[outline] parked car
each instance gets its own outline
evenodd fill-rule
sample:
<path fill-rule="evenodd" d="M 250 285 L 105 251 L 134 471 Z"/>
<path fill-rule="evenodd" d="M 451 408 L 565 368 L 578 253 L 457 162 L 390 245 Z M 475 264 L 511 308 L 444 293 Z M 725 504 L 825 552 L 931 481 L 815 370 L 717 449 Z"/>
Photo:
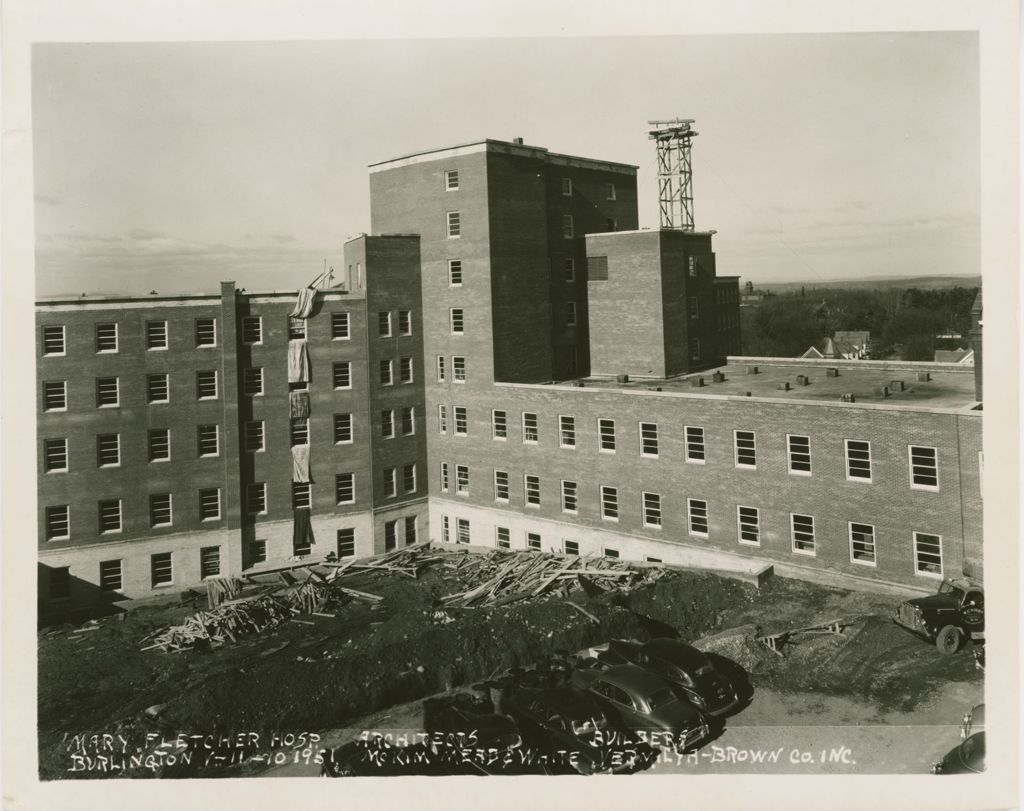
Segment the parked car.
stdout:
<path fill-rule="evenodd" d="M 674 749 L 680 752 L 689 750 L 709 736 L 709 726 L 704 715 L 689 703 L 677 697 L 669 683 L 660 677 L 634 664 L 622 664 L 603 669 L 582 668 L 573 672 L 570 680 L 573 685 L 587 691 L 601 702 L 610 716 L 627 730 L 646 736 L 660 748 L 670 740 Z"/>
<path fill-rule="evenodd" d="M 968 578 L 947 578 L 940 585 L 935 594 L 906 601 L 897 606 L 892 618 L 896 623 L 933 642 L 942 653 L 951 654 L 956 652 L 965 638 L 984 640 L 984 591 L 980 583 Z"/>
<path fill-rule="evenodd" d="M 981 731 L 968 737 L 944 756 L 942 760 L 934 764 L 931 770 L 933 774 L 952 774 L 981 773 L 985 771 L 985 732 Z"/>
<path fill-rule="evenodd" d="M 551 753 L 573 753 L 569 763 L 576 771 L 586 774 L 605 770 L 608 753 L 602 743 L 594 741 L 598 732 L 608 728 L 608 720 L 601 706 L 596 699 L 587 693 L 568 685 L 537 689 L 517 689 L 508 701 L 509 712 L 515 717 L 526 742 L 543 751 Z"/>
<path fill-rule="evenodd" d="M 626 663 L 635 664 L 663 678 L 675 687 L 678 693 L 702 712 L 714 716 L 724 715 L 740 701 L 737 692 L 727 679 L 715 669 L 708 656 L 693 646 L 671 638 L 656 638 L 644 643 L 633 640 L 614 640 L 589 650 L 596 655 L 599 665 L 609 666 Z"/>

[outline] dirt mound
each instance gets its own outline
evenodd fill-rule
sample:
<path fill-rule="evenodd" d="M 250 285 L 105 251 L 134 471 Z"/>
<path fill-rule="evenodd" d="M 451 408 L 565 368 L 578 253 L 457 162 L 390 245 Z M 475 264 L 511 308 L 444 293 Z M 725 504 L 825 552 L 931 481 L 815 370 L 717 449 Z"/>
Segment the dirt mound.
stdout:
<path fill-rule="evenodd" d="M 751 624 L 738 627 L 700 638 L 693 643 L 695 647 L 707 653 L 712 653 L 731 660 L 742 667 L 747 673 L 756 674 L 775 664 L 774 660 L 776 656 L 755 640 L 757 626 Z"/>

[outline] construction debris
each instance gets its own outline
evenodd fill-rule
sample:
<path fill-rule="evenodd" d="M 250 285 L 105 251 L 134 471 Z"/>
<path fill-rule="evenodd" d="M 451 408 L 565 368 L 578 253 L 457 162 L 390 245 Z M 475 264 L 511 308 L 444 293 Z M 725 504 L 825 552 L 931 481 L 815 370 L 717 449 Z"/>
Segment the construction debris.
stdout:
<path fill-rule="evenodd" d="M 795 643 L 794 637 L 799 636 L 842 635 L 844 628 L 852 624 L 856 620 L 844 619 L 834 619 L 799 628 L 777 633 L 760 635 L 756 636 L 756 641 L 760 643 L 780 657 L 784 656 L 783 647 L 791 641 Z"/>

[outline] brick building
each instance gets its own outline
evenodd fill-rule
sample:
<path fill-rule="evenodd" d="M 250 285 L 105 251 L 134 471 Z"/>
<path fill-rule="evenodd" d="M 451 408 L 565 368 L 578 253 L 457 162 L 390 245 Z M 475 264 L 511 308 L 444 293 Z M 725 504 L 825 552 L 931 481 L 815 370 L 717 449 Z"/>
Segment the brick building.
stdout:
<path fill-rule="evenodd" d="M 218 576 L 284 565 L 296 557 L 363 556 L 419 540 L 610 555 L 730 568 L 764 560 L 921 585 L 981 556 L 981 421 L 971 370 L 951 365 L 735 358 L 739 345 L 739 282 L 716 274 L 711 232 L 637 229 L 636 167 L 551 153 L 517 142 L 487 141 L 400 157 L 370 167 L 372 232 L 344 245 L 346 285 L 321 291 L 308 318 L 294 320 L 295 293 L 248 293 L 223 282 L 221 295 L 62 299 L 38 303 L 40 601 L 44 611 L 86 600 L 144 596 Z M 298 343 L 310 360 L 307 380 L 292 380 Z"/>

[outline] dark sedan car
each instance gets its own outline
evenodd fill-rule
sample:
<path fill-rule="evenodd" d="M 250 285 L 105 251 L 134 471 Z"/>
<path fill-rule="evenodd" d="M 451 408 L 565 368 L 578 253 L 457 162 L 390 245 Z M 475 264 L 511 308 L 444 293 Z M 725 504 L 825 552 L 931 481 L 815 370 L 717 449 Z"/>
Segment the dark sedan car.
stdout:
<path fill-rule="evenodd" d="M 658 676 L 636 665 L 624 664 L 601 670 L 589 668 L 581 668 L 572 674 L 571 683 L 595 696 L 624 728 L 647 737 L 658 747 L 665 746 L 669 741 L 677 752 L 688 751 L 708 736 L 709 727 L 703 714 L 689 703 L 678 698 L 668 683 Z"/>
<path fill-rule="evenodd" d="M 683 697 L 704 713 L 714 716 L 725 714 L 739 702 L 736 690 L 714 667 L 706 654 L 688 644 L 669 638 L 655 638 L 643 644 L 634 640 L 615 640 L 593 649 L 599 664 L 609 666 L 625 663 L 635 664 L 659 676 L 672 684 Z"/>
<path fill-rule="evenodd" d="M 542 689 L 517 689 L 509 700 L 508 709 L 518 722 L 525 740 L 545 751 L 572 754 L 566 760 L 575 771 L 585 774 L 604 770 L 609 753 L 595 740 L 598 732 L 607 728 L 608 722 L 601 705 L 589 693 L 567 686 L 558 686 Z"/>
<path fill-rule="evenodd" d="M 970 736 L 944 756 L 942 760 L 932 766 L 932 774 L 958 774 L 981 773 L 985 772 L 985 732 L 983 731 Z"/>

